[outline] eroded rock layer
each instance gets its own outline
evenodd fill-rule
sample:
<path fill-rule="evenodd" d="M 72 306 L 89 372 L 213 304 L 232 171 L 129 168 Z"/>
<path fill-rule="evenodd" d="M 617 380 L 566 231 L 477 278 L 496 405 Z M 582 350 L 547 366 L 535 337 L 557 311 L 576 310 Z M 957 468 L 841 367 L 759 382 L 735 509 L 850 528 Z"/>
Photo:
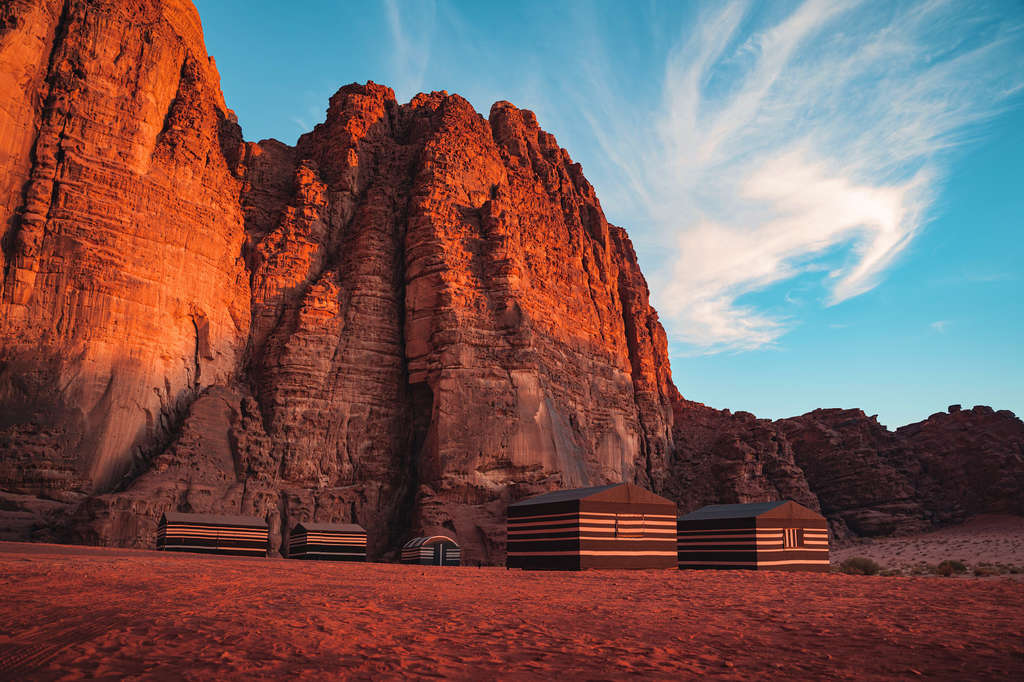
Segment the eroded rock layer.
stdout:
<path fill-rule="evenodd" d="M 3 278 L 0 299 L 0 525 L 3 536 L 151 546 L 162 510 L 251 513 L 268 518 L 275 550 L 288 529 L 301 521 L 357 521 L 369 529 L 371 557 L 389 556 L 410 533 L 444 531 L 457 533 L 469 561 L 500 562 L 504 551 L 503 513 L 508 501 L 552 488 L 632 480 L 676 499 L 684 510 L 706 503 L 791 498 L 829 514 L 837 533 L 879 533 L 990 510 L 1023 512 L 1024 425 L 1011 415 L 975 408 L 889 432 L 858 411 L 819 411 L 777 423 L 684 401 L 671 381 L 666 340 L 627 234 L 607 221 L 583 171 L 527 111 L 499 101 L 484 119 L 460 96 L 435 91 L 400 105 L 389 88 L 372 83 L 344 86 L 331 98 L 325 121 L 291 147 L 273 140 L 246 143 L 223 100 L 192 4 L 157 0 L 16 0 L 0 9 L 0 84 L 9 95 L 0 106 L 0 198 Z"/>
<path fill-rule="evenodd" d="M 203 47 L 198 15 L 190 4 L 146 2 L 69 2 L 7 2 L 0 12 L 0 74 L 4 102 L 0 109 L 0 228 L 2 232 L 2 289 L 0 295 L 0 420 L 3 484 L 75 495 L 110 489 L 156 448 L 166 443 L 191 400 L 206 387 L 230 381 L 249 332 L 247 275 L 240 252 L 244 236 L 238 186 L 222 151 L 236 145 L 241 133 L 221 99 L 217 74 Z"/>

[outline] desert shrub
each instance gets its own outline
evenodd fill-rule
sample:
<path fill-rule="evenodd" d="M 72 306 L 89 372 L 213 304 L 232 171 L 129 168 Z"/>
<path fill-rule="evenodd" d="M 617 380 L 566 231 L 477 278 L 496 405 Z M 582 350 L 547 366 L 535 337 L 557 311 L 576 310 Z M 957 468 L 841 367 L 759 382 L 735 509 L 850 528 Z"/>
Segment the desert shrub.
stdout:
<path fill-rule="evenodd" d="M 886 570 L 882 570 L 878 575 L 885 577 L 895 577 L 904 575 L 900 569 L 888 569 Z"/>
<path fill-rule="evenodd" d="M 868 558 L 862 557 L 852 557 L 842 562 L 841 567 L 842 572 L 851 575 L 874 575 L 878 574 L 881 568 L 876 562 Z"/>
<path fill-rule="evenodd" d="M 962 574 L 967 572 L 967 567 L 962 561 L 956 560 L 944 560 L 937 565 L 935 571 L 939 575 L 948 577 L 956 574 Z"/>
<path fill-rule="evenodd" d="M 977 565 L 973 570 L 974 576 L 983 577 L 998 575 L 1002 572 L 996 567 L 987 565 Z"/>
<path fill-rule="evenodd" d="M 1017 566 L 1014 565 L 1009 567 L 1009 573 L 1014 574 L 1019 574 L 1023 572 L 1024 572 L 1024 568 Z"/>

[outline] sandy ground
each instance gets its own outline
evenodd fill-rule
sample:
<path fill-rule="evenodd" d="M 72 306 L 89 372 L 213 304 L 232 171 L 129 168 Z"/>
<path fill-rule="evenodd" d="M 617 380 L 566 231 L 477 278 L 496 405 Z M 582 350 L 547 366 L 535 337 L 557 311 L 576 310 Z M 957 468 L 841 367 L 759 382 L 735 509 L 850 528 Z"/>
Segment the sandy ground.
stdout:
<path fill-rule="evenodd" d="M 147 551 L 0 543 L 0 679 L 65 679 L 81 677 L 210 678 L 344 675 L 358 678 L 445 677 L 483 679 L 551 679 L 557 672 L 588 679 L 693 677 L 886 679 L 925 676 L 962 679 L 1024 679 L 1024 584 L 1007 580 L 952 580 L 940 578 L 887 578 L 774 572 L 620 571 L 569 573 L 509 571 L 499 568 L 444 568 L 375 564 L 343 564 L 160 553 Z"/>
<path fill-rule="evenodd" d="M 850 557 L 864 557 L 872 559 L 885 568 L 907 570 L 920 563 L 934 565 L 945 560 L 958 560 L 972 568 L 982 563 L 1016 566 L 1024 570 L 1024 517 L 995 515 L 975 517 L 963 524 L 919 535 L 863 541 L 833 550 L 829 556 L 834 565 Z M 1017 577 L 1024 579 L 1024 572 Z"/>

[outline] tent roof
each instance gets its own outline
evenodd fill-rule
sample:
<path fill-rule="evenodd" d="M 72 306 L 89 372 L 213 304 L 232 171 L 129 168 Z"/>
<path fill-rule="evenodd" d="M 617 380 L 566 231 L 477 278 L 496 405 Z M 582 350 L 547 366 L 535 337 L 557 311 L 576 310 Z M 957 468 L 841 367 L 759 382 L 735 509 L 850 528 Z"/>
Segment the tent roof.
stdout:
<path fill-rule="evenodd" d="M 433 536 L 423 536 L 412 539 L 405 544 L 403 548 L 413 548 L 426 545 L 429 546 L 446 542 L 454 544 L 458 546 L 455 540 L 447 536 L 439 535 Z"/>
<path fill-rule="evenodd" d="M 641 503 L 646 504 L 658 504 L 675 505 L 672 501 L 657 495 L 652 492 L 631 483 L 619 483 L 608 485 L 555 491 L 525 499 L 510 505 L 510 507 L 524 507 L 528 506 L 586 499 L 596 501 Z"/>
<path fill-rule="evenodd" d="M 267 523 L 263 520 L 256 517 L 236 515 L 222 515 L 173 512 L 168 511 L 163 514 L 163 518 L 170 523 L 191 523 L 217 525 L 226 525 L 267 528 Z"/>
<path fill-rule="evenodd" d="M 755 518 L 771 512 L 773 517 L 781 515 L 796 518 L 822 518 L 820 514 L 789 500 L 754 503 L 709 505 L 688 514 L 681 516 L 680 520 L 692 521 L 701 520 L 747 518 Z"/>
<path fill-rule="evenodd" d="M 357 524 L 323 523 L 302 522 L 295 526 L 295 530 L 301 528 L 307 531 L 326 532 L 366 533 L 365 529 L 361 526 Z"/>
<path fill-rule="evenodd" d="M 527 506 L 535 504 L 544 504 L 582 499 L 603 491 L 608 490 L 621 484 L 610 485 L 554 491 L 531 497 L 509 505 L 511 507 Z"/>

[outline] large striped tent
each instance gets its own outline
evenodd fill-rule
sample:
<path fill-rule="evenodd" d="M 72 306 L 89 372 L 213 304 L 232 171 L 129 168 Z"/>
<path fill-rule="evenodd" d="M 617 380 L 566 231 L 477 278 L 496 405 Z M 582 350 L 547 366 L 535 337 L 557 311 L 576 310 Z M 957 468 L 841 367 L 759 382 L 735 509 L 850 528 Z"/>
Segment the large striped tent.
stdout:
<path fill-rule="evenodd" d="M 295 526 L 290 533 L 288 547 L 288 558 L 346 561 L 366 561 L 367 535 L 365 529 L 356 524 L 338 524 L 303 522 Z"/>
<path fill-rule="evenodd" d="M 412 564 L 448 566 L 461 566 L 461 550 L 458 544 L 451 537 L 440 535 L 413 538 L 405 544 L 402 550 L 401 563 Z"/>
<path fill-rule="evenodd" d="M 266 556 L 268 544 L 268 527 L 265 521 L 254 517 L 165 512 L 160 520 L 157 532 L 157 550 L 251 556 Z"/>
<path fill-rule="evenodd" d="M 829 563 L 829 546 L 827 521 L 823 516 L 792 501 L 775 501 L 766 503 L 710 505 L 683 516 L 678 521 L 678 560 L 680 569 L 699 568 L 730 569 L 766 569 L 827 571 Z"/>
<path fill-rule="evenodd" d="M 508 507 L 507 532 L 507 566 L 511 568 L 576 570 L 594 568 L 674 568 L 676 564 L 676 504 L 630 482 L 612 485 L 551 492 L 514 503 Z"/>

